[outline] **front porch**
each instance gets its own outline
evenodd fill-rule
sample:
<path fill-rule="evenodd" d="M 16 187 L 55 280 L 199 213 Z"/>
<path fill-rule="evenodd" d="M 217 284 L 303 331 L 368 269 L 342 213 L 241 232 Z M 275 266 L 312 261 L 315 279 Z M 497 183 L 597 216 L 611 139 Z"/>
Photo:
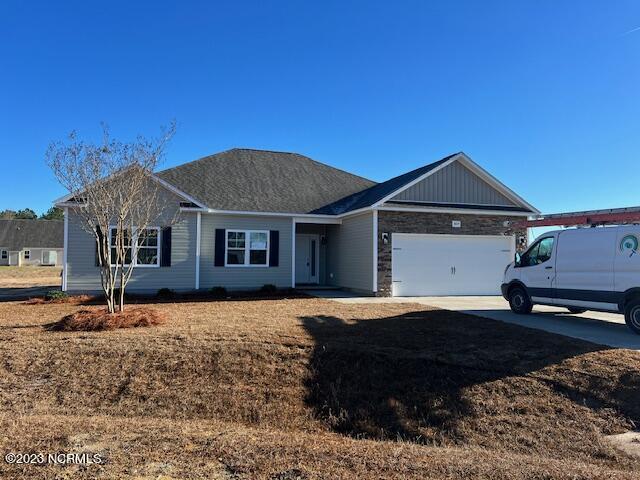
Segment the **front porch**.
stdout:
<path fill-rule="evenodd" d="M 302 290 L 307 289 L 333 289 L 340 288 L 334 283 L 334 273 L 329 271 L 330 251 L 329 238 L 332 229 L 339 228 L 339 225 L 332 225 L 312 223 L 295 223 L 294 261 L 295 287 Z"/>

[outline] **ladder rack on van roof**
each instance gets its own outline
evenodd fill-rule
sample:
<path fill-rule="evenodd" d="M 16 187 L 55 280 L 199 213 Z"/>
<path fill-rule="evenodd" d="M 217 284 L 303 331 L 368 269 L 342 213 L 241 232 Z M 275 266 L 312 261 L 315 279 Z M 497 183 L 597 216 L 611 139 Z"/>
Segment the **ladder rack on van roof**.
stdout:
<path fill-rule="evenodd" d="M 542 215 L 522 221 L 512 222 L 511 226 L 515 228 L 522 228 L 552 226 L 585 226 L 614 225 L 640 223 L 640 206 L 623 208 L 562 213 Z"/>

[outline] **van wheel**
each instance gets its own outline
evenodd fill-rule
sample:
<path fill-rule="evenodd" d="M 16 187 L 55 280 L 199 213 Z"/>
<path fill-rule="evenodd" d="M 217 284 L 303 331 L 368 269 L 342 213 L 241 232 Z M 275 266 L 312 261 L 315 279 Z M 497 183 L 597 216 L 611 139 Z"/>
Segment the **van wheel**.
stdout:
<path fill-rule="evenodd" d="M 509 294 L 509 304 L 511 309 L 514 313 L 521 314 L 527 314 L 531 313 L 533 306 L 527 294 L 523 288 L 519 287 L 514 287 Z"/>
<path fill-rule="evenodd" d="M 572 314 L 580 314 L 585 312 L 588 310 L 584 309 L 575 307 L 567 307 L 568 311 Z"/>
<path fill-rule="evenodd" d="M 625 307 L 625 321 L 628 327 L 636 334 L 640 334 L 640 299 L 632 299 Z"/>

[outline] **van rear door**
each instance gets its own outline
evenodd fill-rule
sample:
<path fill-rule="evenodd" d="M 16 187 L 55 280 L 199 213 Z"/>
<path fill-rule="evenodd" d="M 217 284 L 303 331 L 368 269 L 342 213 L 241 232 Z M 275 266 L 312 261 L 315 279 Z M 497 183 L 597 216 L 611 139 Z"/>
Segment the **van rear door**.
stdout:
<path fill-rule="evenodd" d="M 618 229 L 614 227 L 599 227 L 595 228 L 573 229 L 564 231 L 559 234 L 556 264 L 555 293 L 557 303 L 564 305 L 591 308 L 611 309 L 614 295 L 614 265 L 615 245 Z"/>

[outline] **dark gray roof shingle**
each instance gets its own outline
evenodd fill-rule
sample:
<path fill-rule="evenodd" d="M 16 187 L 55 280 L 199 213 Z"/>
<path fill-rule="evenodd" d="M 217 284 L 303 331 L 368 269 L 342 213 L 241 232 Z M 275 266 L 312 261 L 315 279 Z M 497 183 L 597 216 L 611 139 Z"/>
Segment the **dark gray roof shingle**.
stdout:
<path fill-rule="evenodd" d="M 209 208 L 223 210 L 292 213 L 308 213 L 347 196 L 374 186 L 375 182 L 315 161 L 300 154 L 246 149 L 232 149 L 166 170 L 156 174 L 163 180 L 178 188 Z"/>
<path fill-rule="evenodd" d="M 56 220 L 24 220 L 20 219 L 4 220 L 0 220 L 0 248 L 16 251 L 26 248 L 63 248 L 64 244 L 64 222 Z"/>
<path fill-rule="evenodd" d="M 384 182 L 374 185 L 362 191 L 357 192 L 311 212 L 315 214 L 322 214 L 337 215 L 370 206 L 412 181 L 427 173 L 458 154 L 457 153 L 443 158 L 443 159 L 393 178 Z"/>

